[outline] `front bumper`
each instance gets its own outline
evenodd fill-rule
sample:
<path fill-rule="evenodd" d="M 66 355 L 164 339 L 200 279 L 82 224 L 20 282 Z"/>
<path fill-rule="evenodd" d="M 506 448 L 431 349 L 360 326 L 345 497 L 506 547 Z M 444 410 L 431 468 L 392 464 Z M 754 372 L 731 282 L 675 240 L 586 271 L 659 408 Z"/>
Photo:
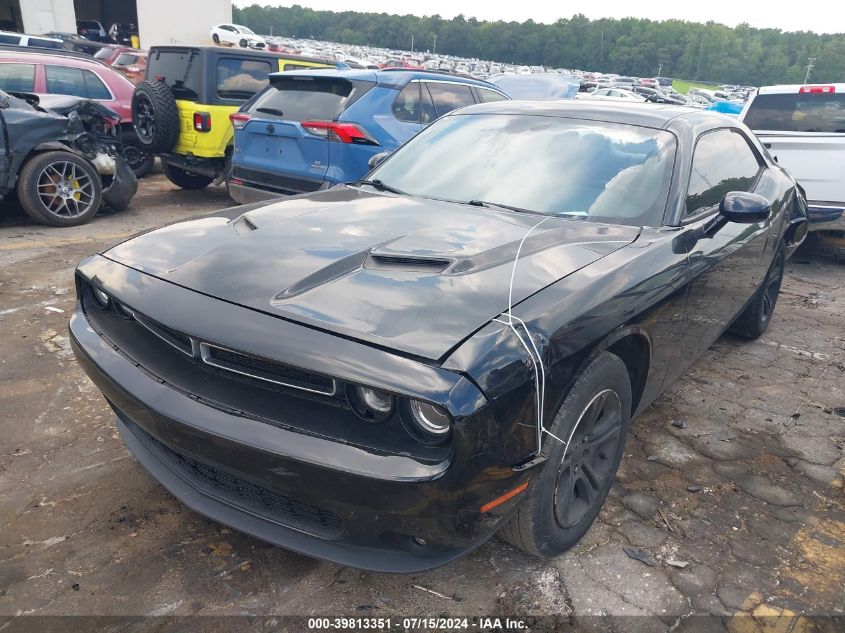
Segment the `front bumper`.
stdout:
<path fill-rule="evenodd" d="M 424 463 L 405 455 L 387 455 L 316 436 L 277 427 L 208 404 L 173 387 L 128 358 L 93 328 L 80 304 L 70 321 L 71 344 L 79 362 L 118 415 L 118 427 L 127 445 L 143 466 L 176 497 L 199 513 L 244 532 L 299 553 L 365 569 L 387 572 L 413 572 L 428 569 L 451 561 L 485 542 L 504 523 L 518 502 L 518 498 L 482 515 L 478 510 L 484 503 L 525 481 L 529 475 L 496 464 L 490 455 L 454 457 L 438 463 Z"/>

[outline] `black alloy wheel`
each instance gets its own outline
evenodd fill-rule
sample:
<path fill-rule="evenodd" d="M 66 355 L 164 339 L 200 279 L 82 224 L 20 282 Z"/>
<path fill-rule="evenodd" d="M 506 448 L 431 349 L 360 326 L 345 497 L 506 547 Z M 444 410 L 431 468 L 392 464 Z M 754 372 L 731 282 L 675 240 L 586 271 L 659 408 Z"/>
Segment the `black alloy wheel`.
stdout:
<path fill-rule="evenodd" d="M 554 495 L 555 518 L 560 526 L 565 529 L 573 528 L 582 521 L 592 507 L 607 481 L 613 474 L 613 458 L 617 451 L 617 447 L 623 436 L 622 419 L 622 405 L 618 394 L 611 389 L 605 389 L 596 395 L 582 411 L 559 467 Z"/>

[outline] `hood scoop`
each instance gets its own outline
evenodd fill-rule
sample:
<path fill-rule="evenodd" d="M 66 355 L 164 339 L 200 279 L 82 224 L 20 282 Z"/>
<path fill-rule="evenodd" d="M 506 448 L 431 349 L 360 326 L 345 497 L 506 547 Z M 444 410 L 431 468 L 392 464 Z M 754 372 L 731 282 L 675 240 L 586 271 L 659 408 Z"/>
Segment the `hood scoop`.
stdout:
<path fill-rule="evenodd" d="M 399 255 L 373 254 L 368 251 L 360 251 L 341 258 L 305 277 L 276 295 L 273 300 L 277 302 L 297 296 L 323 285 L 343 278 L 355 272 L 365 268 L 371 270 L 419 272 L 432 273 L 442 272 L 453 263 L 452 259 L 406 255 Z"/>
<path fill-rule="evenodd" d="M 452 264 L 453 260 L 445 258 L 431 257 L 400 254 L 370 254 L 365 264 L 366 268 L 371 269 L 394 270 L 437 273 L 442 272 Z"/>

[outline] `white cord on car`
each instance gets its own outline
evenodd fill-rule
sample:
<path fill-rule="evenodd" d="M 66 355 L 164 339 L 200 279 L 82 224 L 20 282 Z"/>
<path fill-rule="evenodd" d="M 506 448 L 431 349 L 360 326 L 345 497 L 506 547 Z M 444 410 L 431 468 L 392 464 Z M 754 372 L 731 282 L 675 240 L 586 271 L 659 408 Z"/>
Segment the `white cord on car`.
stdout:
<path fill-rule="evenodd" d="M 539 455 L 542 449 L 543 434 L 547 434 L 563 444 L 569 445 L 544 427 L 545 381 L 545 370 L 542 357 L 527 326 L 523 320 L 512 315 L 513 295 L 513 287 L 517 265 L 523 245 L 530 234 L 537 228 L 554 216 L 547 216 L 528 230 L 520 242 L 514 260 L 511 275 L 508 295 L 507 320 L 492 319 L 497 322 L 508 326 L 524 348 L 534 366 L 535 392 L 535 403 L 537 427 L 537 444 L 535 455 Z M 521 325 L 531 345 L 530 349 L 519 332 L 514 322 Z"/>

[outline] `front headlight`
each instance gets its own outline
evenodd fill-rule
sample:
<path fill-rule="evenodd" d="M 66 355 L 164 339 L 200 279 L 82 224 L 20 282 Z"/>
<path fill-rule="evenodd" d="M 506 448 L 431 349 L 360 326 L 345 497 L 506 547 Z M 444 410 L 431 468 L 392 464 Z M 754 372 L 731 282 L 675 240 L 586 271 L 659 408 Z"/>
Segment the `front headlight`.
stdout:
<path fill-rule="evenodd" d="M 414 421 L 419 429 L 425 437 L 437 440 L 444 438 L 451 431 L 451 418 L 445 410 L 438 406 L 425 402 L 417 400 L 411 400 L 409 407 Z"/>
<path fill-rule="evenodd" d="M 356 389 L 357 394 L 363 404 L 368 408 L 378 413 L 389 413 L 393 407 L 393 396 L 385 391 L 362 386 L 358 386 Z"/>
<path fill-rule="evenodd" d="M 347 397 L 350 404 L 358 416 L 369 422 L 380 422 L 388 418 L 394 410 L 395 403 L 395 399 L 393 395 L 385 391 L 364 386 L 355 386 L 347 390 Z"/>
<path fill-rule="evenodd" d="M 100 308 L 105 309 L 109 307 L 110 298 L 108 294 L 96 287 L 92 285 L 91 287 L 92 293 L 93 298 Z"/>

